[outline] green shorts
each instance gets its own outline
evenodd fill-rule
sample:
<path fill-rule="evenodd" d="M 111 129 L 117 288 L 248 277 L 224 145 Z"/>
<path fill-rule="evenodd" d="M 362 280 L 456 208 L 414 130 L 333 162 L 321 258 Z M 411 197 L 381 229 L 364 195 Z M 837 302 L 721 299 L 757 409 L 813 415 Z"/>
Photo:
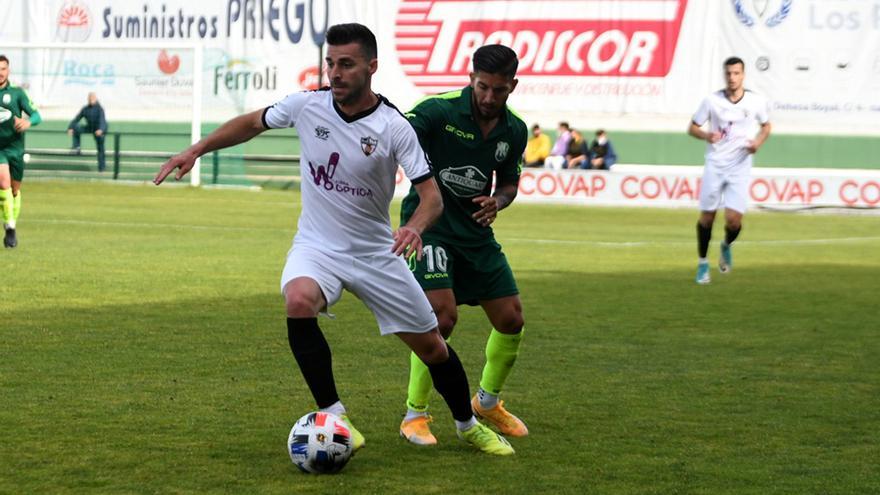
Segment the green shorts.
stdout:
<path fill-rule="evenodd" d="M 9 147 L 0 149 L 0 164 L 7 163 L 9 166 L 11 178 L 19 183 L 23 180 L 24 170 L 23 151 L 12 147 Z"/>
<path fill-rule="evenodd" d="M 422 236 L 423 242 L 422 260 L 417 262 L 414 256 L 410 258 L 409 265 L 422 289 L 426 291 L 434 289 L 452 289 L 455 295 L 457 304 L 477 305 L 479 301 L 511 296 L 519 293 L 514 276 L 500 245 L 493 240 L 486 244 L 474 247 L 460 247 L 441 238 L 426 234 Z"/>

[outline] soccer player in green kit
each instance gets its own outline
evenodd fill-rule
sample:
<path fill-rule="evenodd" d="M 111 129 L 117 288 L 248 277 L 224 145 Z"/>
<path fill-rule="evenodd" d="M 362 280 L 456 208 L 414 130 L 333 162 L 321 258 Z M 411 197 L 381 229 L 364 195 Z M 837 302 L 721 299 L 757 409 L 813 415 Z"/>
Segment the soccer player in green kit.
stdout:
<path fill-rule="evenodd" d="M 441 334 L 448 339 L 457 320 L 459 304 L 481 305 L 493 327 L 486 346 L 486 360 L 478 393 L 472 398 L 472 408 L 476 416 L 485 419 L 506 436 L 525 436 L 529 431 L 523 422 L 505 409 L 498 396 L 516 360 L 523 333 L 522 308 L 513 274 L 491 228 L 498 212 L 509 205 L 516 196 L 528 131 L 526 123 L 505 104 L 517 85 L 516 72 L 519 62 L 514 51 L 504 45 L 486 45 L 475 51 L 469 85 L 461 90 L 424 98 L 406 116 L 415 129 L 442 192 L 445 210 L 436 224 L 423 233 L 422 261 L 410 257 L 410 266 L 436 313 Z M 401 435 L 413 444 L 433 445 L 437 441 L 429 429 L 428 399 L 431 389 L 431 379 L 426 366 L 412 354 L 406 414 L 400 428 Z M 402 202 L 402 223 L 406 222 L 418 206 L 418 195 L 412 189 Z M 492 192 L 493 173 L 496 185 Z"/>
<path fill-rule="evenodd" d="M 21 208 L 21 185 L 24 169 L 24 132 L 41 122 L 40 116 L 26 92 L 22 88 L 12 85 L 9 81 L 9 59 L 4 55 L 0 55 L 0 210 L 4 227 L 4 247 L 9 248 L 17 247 L 16 224 Z M 27 118 L 22 117 L 23 113 L 27 114 Z"/>

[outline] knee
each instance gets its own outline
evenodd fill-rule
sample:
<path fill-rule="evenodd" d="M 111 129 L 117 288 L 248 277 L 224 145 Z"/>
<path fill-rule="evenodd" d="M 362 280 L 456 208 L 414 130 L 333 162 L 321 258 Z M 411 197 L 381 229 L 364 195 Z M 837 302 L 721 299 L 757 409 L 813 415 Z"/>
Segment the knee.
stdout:
<path fill-rule="evenodd" d="M 457 322 L 457 312 L 446 312 L 442 311 L 437 313 L 438 324 L 438 328 L 443 338 L 448 338 L 451 334 Z"/>
<path fill-rule="evenodd" d="M 313 317 L 317 314 L 316 303 L 313 299 L 303 292 L 288 290 L 285 294 L 285 299 L 287 316 L 293 318 L 304 318 Z"/>
<path fill-rule="evenodd" d="M 434 345 L 424 350 L 419 354 L 419 358 L 427 365 L 439 364 L 448 360 L 449 356 L 448 348 L 444 340 L 438 339 Z"/>
<path fill-rule="evenodd" d="M 520 332 L 524 325 L 524 320 L 521 311 L 513 311 L 508 314 L 504 315 L 502 319 L 497 324 L 496 330 L 501 333 L 508 334 L 515 334 Z"/>
<path fill-rule="evenodd" d="M 736 218 L 732 218 L 727 220 L 726 225 L 729 230 L 740 230 L 742 226 L 741 221 L 740 219 Z"/>

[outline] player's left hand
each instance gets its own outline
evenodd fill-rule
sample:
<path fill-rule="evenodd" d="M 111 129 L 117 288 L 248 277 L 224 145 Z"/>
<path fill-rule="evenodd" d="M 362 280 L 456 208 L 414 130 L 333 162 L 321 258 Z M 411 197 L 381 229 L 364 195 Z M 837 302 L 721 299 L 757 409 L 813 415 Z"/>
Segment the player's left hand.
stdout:
<path fill-rule="evenodd" d="M 403 254 L 405 260 L 408 260 L 411 255 L 415 252 L 416 259 L 420 261 L 422 257 L 422 240 L 419 233 L 414 228 L 403 225 L 398 230 L 393 233 L 394 243 L 392 247 L 392 251 L 395 255 L 399 255 Z"/>
<path fill-rule="evenodd" d="M 95 132 L 95 135 L 100 137 L 101 136 L 103 135 L 103 131 L 101 129 L 97 129 Z"/>
<path fill-rule="evenodd" d="M 750 140 L 746 142 L 746 150 L 751 154 L 755 154 L 758 150 L 759 149 L 759 145 L 757 145 L 755 141 Z"/>
<path fill-rule="evenodd" d="M 29 119 L 25 119 L 20 117 L 14 117 L 14 128 L 16 132 L 23 133 L 31 127 L 31 123 Z"/>
<path fill-rule="evenodd" d="M 482 208 L 472 215 L 472 217 L 479 225 L 487 227 L 492 224 L 497 217 L 498 209 L 497 197 L 491 196 L 480 196 L 473 198 L 473 202 Z"/>

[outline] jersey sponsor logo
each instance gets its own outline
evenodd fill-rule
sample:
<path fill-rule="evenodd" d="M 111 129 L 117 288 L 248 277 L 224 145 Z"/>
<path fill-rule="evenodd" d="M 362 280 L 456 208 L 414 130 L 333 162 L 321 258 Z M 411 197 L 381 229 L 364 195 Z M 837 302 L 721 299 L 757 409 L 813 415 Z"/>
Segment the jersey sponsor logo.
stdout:
<path fill-rule="evenodd" d="M 5 93 L 2 98 L 3 104 L 5 104 L 7 105 L 11 103 L 11 96 L 9 93 Z"/>
<path fill-rule="evenodd" d="M 403 0 L 399 6 L 395 29 L 396 47 L 401 65 L 411 81 L 425 93 L 448 91 L 467 84 L 472 52 L 486 44 L 501 43 L 512 47 L 520 56 L 518 77 L 546 76 L 665 77 L 671 67 L 688 0 L 620 0 L 611 4 L 600 0 L 550 0 L 539 2 L 524 0 L 475 1 L 471 0 Z"/>
<path fill-rule="evenodd" d="M 793 0 L 751 0 L 750 2 L 745 0 L 733 0 L 732 4 L 735 14 L 740 22 L 748 27 L 752 27 L 758 22 L 757 19 L 763 20 L 768 11 L 774 12 L 764 20 L 764 24 L 771 28 L 780 24 L 789 16 L 792 6 Z M 770 10 L 771 3 L 774 8 Z"/>
<path fill-rule="evenodd" d="M 444 169 L 439 175 L 441 183 L 454 195 L 460 197 L 473 197 L 481 193 L 488 182 L 488 178 L 476 166 L 466 166 Z"/>
<path fill-rule="evenodd" d="M 361 137 L 360 142 L 361 148 L 363 152 L 366 156 L 370 156 L 376 148 L 378 143 L 378 140 L 369 136 L 365 137 Z"/>
<path fill-rule="evenodd" d="M 91 13 L 86 4 L 77 0 L 70 0 L 63 3 L 59 11 L 56 23 L 56 39 L 66 42 L 83 42 L 88 39 L 91 31 Z"/>
<path fill-rule="evenodd" d="M 476 136 L 472 133 L 469 133 L 458 129 L 450 124 L 446 124 L 444 128 L 447 132 L 449 132 L 460 138 L 468 140 L 474 140 Z"/>
<path fill-rule="evenodd" d="M 339 157 L 339 153 L 334 152 L 330 155 L 328 165 L 318 165 L 316 168 L 313 163 L 309 160 L 309 169 L 315 185 L 321 186 L 323 182 L 323 187 L 328 190 L 332 190 L 334 186 L 332 180 L 335 174 L 337 168 Z"/>
<path fill-rule="evenodd" d="M 501 162 L 506 158 L 509 151 L 510 144 L 504 141 L 499 141 L 497 145 L 495 153 L 495 157 L 496 161 Z"/>
<path fill-rule="evenodd" d="M 0 123 L 3 123 L 11 119 L 13 115 L 11 111 L 5 108 L 0 107 Z M 3 99 L 4 103 L 8 103 L 7 98 L 10 95 L 4 95 Z"/>
<path fill-rule="evenodd" d="M 316 126 L 315 129 L 315 137 L 322 140 L 326 141 L 329 137 L 330 133 L 329 129 L 322 126 Z"/>
<path fill-rule="evenodd" d="M 334 179 L 339 162 L 339 153 L 333 152 L 330 156 L 327 165 L 318 165 L 317 167 L 309 160 L 309 170 L 315 185 L 323 188 L 328 191 L 334 191 L 348 195 L 362 197 L 373 197 L 372 189 L 351 185 L 344 181 Z"/>

